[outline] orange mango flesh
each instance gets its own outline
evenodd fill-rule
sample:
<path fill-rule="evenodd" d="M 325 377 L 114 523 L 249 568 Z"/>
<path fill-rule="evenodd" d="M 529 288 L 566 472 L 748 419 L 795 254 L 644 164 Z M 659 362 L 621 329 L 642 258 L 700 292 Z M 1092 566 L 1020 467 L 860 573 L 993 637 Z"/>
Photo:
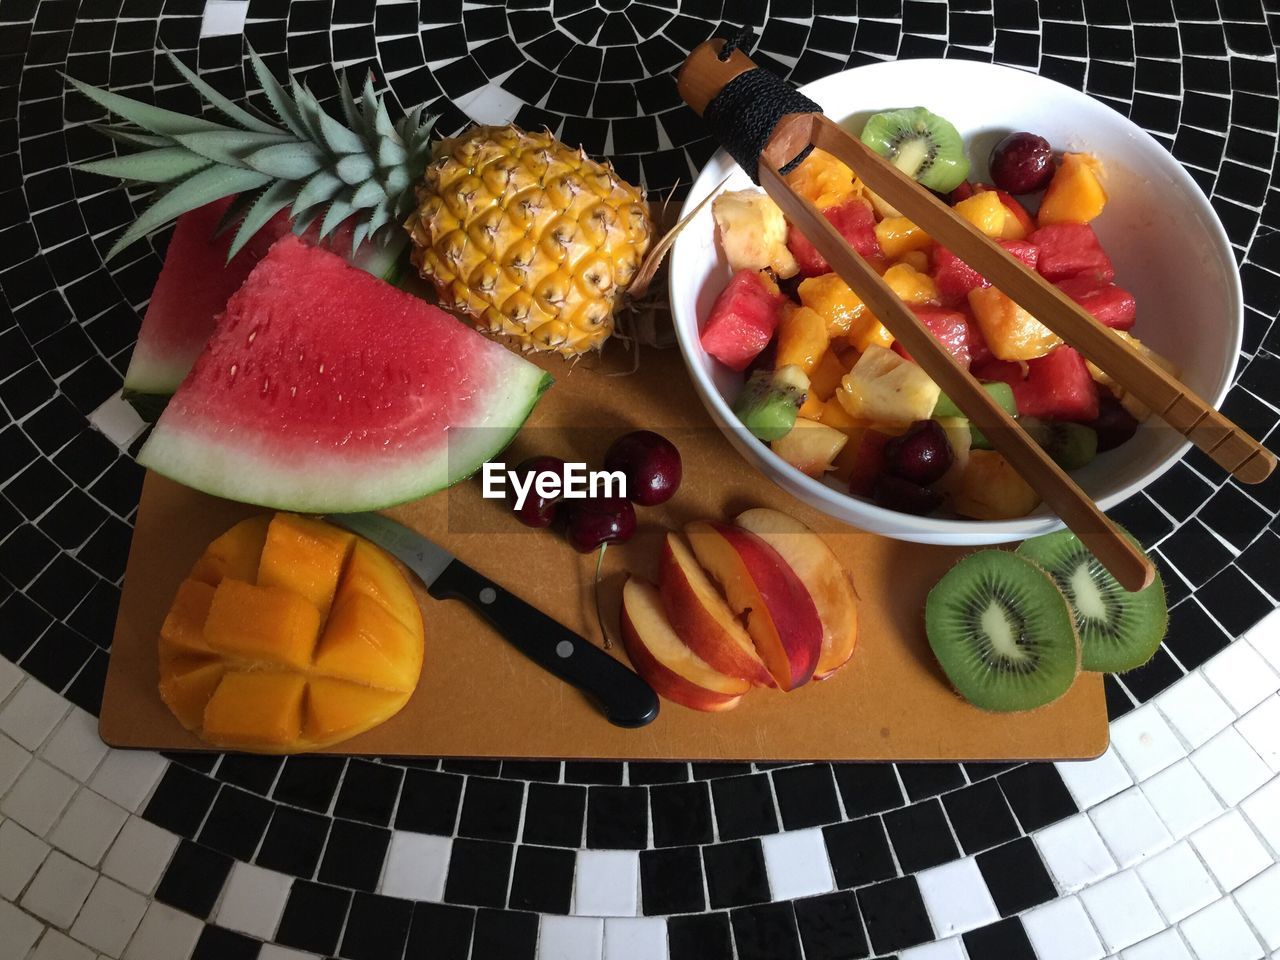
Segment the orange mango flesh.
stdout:
<path fill-rule="evenodd" d="M 407 581 L 390 557 L 370 543 L 320 521 L 283 513 L 250 518 L 213 541 L 180 587 L 160 633 L 160 695 L 182 725 L 214 746 L 257 752 L 286 753 L 323 749 L 369 729 L 399 712 L 415 689 L 423 661 L 424 633 L 420 609 Z"/>

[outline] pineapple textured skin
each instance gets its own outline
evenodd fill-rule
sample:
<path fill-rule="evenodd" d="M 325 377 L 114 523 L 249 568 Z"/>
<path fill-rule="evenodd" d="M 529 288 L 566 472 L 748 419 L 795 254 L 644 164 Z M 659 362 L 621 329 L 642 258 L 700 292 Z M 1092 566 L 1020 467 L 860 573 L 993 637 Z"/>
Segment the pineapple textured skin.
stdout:
<path fill-rule="evenodd" d="M 510 126 L 478 126 L 436 145 L 417 194 L 418 205 L 406 224 L 413 246 L 411 260 L 422 276 L 434 284 L 443 305 L 464 313 L 489 332 L 508 336 L 525 351 L 553 351 L 569 359 L 600 347 L 613 330 L 615 311 L 642 262 L 655 230 L 642 191 L 619 178 L 611 167 L 592 161 L 582 150 L 569 148 L 546 132 L 526 132 Z"/>

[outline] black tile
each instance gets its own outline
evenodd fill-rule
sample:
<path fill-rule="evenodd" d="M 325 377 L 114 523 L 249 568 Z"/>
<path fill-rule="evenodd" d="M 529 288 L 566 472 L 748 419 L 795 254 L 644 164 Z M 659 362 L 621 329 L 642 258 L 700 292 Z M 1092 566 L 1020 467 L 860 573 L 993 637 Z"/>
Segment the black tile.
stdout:
<path fill-rule="evenodd" d="M 894 808 L 903 805 L 904 799 L 893 764 L 849 764 L 833 764 L 834 775 L 840 791 L 846 813 L 851 817 L 861 816 Z"/>
<path fill-rule="evenodd" d="M 89 659 L 95 649 L 94 645 L 60 622 L 54 622 L 19 661 L 22 669 L 54 691 L 62 691 Z"/>
<path fill-rule="evenodd" d="M 863 885 L 896 876 L 898 872 L 881 818 L 873 816 L 829 826 L 823 829 L 824 838 L 837 887 L 841 889 Z"/>
<path fill-rule="evenodd" d="M 191 960 L 255 960 L 262 946 L 261 941 L 249 937 L 241 933 L 213 925 L 205 925 L 191 955 Z"/>
<path fill-rule="evenodd" d="M 521 808 L 524 794 L 524 785 L 515 781 L 475 777 L 469 777 L 462 800 L 462 810 L 459 825 L 459 835 L 481 839 L 512 841 L 516 839 L 519 828 Z"/>
<path fill-rule="evenodd" d="M 709 900 L 713 909 L 745 905 L 769 900 L 770 895 L 761 846 L 759 839 L 752 839 L 706 846 L 702 848 Z"/>
<path fill-rule="evenodd" d="M 126 458 L 119 458 L 100 477 L 89 486 L 88 492 L 119 516 L 127 516 L 138 503 L 143 475 L 141 468 L 134 462 Z M 115 390 L 118 384 L 109 391 Z"/>
<path fill-rule="evenodd" d="M 663 785 L 650 788 L 650 802 L 654 846 L 659 847 L 707 843 L 713 839 L 709 788 L 704 781 Z"/>
<path fill-rule="evenodd" d="M 715 808 L 717 830 L 721 840 L 731 840 L 777 832 L 779 828 L 768 775 L 754 774 L 747 776 L 718 779 L 710 782 Z"/>
<path fill-rule="evenodd" d="M 304 878 L 313 876 L 323 850 L 330 823 L 329 818 L 278 804 L 275 809 L 255 862 L 264 867 Z"/>
<path fill-rule="evenodd" d="M 916 879 L 912 877 L 902 877 L 859 889 L 856 895 L 872 948 L 877 953 L 887 953 L 932 940 L 934 934 L 921 897 Z"/>
<path fill-rule="evenodd" d="M 108 656 L 100 650 L 95 652 L 87 664 L 82 668 L 64 694 L 68 700 L 95 716 L 100 713 L 102 697 L 105 684 L 108 662 Z"/>
<path fill-rule="evenodd" d="M 670 960 L 733 960 L 734 956 L 729 918 L 724 912 L 674 917 L 668 921 L 668 943 Z"/>
<path fill-rule="evenodd" d="M 1237 562 L 1242 570 L 1273 597 L 1280 597 L 1280 564 L 1276 563 L 1275 557 L 1280 556 L 1280 537 L 1267 531 L 1239 556 Z"/>
<path fill-rule="evenodd" d="M 1020 920 L 1016 916 L 964 933 L 963 940 L 970 960 L 1036 960 L 1036 954 L 1030 943 Z"/>
<path fill-rule="evenodd" d="M 100 579 L 69 554 L 60 553 L 53 561 L 27 588 L 27 595 L 56 617 L 65 618 Z"/>
<path fill-rule="evenodd" d="M 502 760 L 500 776 L 505 779 L 529 781 L 556 782 L 560 779 L 562 765 L 560 761 L 524 760 Z"/>
<path fill-rule="evenodd" d="M 338 940 L 346 920 L 352 897 L 351 891 L 305 881 L 294 881 L 274 939 L 280 944 L 322 954 L 330 954 L 336 951 Z"/>
<path fill-rule="evenodd" d="M 1000 788 L 994 780 L 986 780 L 944 795 L 942 799 L 948 818 L 965 853 L 972 854 L 1019 836 L 1018 826 Z"/>
<path fill-rule="evenodd" d="M 198 842 L 228 854 L 240 861 L 251 860 L 272 814 L 273 803 L 234 787 L 223 785 L 200 831 Z"/>
<path fill-rule="evenodd" d="M 414 906 L 410 901 L 378 895 L 357 893 L 352 899 L 340 950 L 341 955 L 352 960 L 384 960 L 388 957 L 399 957 L 403 953 Z"/>
<path fill-rule="evenodd" d="M 1201 587 L 1196 594 L 1197 599 L 1214 618 L 1231 634 L 1238 637 L 1255 625 L 1273 609 L 1271 601 L 1235 566 L 1231 564 Z"/>
<path fill-rule="evenodd" d="M 854 960 L 867 956 L 869 952 L 857 899 L 852 892 L 838 892 L 830 894 L 797 900 L 792 903 L 806 960 Z"/>
<path fill-rule="evenodd" d="M 262 755 L 242 754 L 227 754 L 222 757 L 217 769 L 217 777 L 220 781 L 232 783 L 264 797 L 269 791 L 282 766 L 282 758 Z"/>
<path fill-rule="evenodd" d="M 565 914 L 569 912 L 575 869 L 576 855 L 573 851 L 558 848 L 535 846 L 524 844 L 517 848 L 508 905 L 512 909 L 529 910 L 541 913 Z"/>
<path fill-rule="evenodd" d="M 534 960 L 537 942 L 539 919 L 537 914 L 523 912 L 482 909 L 476 912 L 471 960 Z"/>
<path fill-rule="evenodd" d="M 1114 675 L 1104 675 L 1104 695 L 1108 719 L 1113 722 L 1133 709 L 1136 705 L 1131 696 Z"/>
<path fill-rule="evenodd" d="M 950 763 L 901 763 L 897 768 L 908 797 L 912 801 L 922 800 L 965 785 L 964 775 L 959 765 Z"/>
<path fill-rule="evenodd" d="M 800 942 L 796 919 L 790 903 L 782 902 L 743 908 L 731 912 L 731 924 L 739 960 L 801 960 Z"/>
<path fill-rule="evenodd" d="M 553 784 L 529 783 L 522 837 L 525 843 L 546 844 L 576 848 L 582 843 L 586 798 L 586 787 Z"/>
<path fill-rule="evenodd" d="M 327 812 L 338 786 L 345 763 L 345 759 L 338 757 L 303 757 L 291 756 L 286 759 L 272 794 L 275 800 L 323 813 Z"/>
<path fill-rule="evenodd" d="M 381 873 L 385 852 L 390 840 L 390 831 L 350 821 L 334 820 L 317 876 L 320 881 L 337 884 L 359 890 L 374 891 Z"/>
<path fill-rule="evenodd" d="M 565 779 L 567 783 L 583 784 L 622 785 L 624 764 L 614 761 L 570 761 L 565 764 Z"/>
<path fill-rule="evenodd" d="M 648 845 L 648 811 L 647 790 L 642 787 L 619 787 L 593 786 L 588 789 L 586 828 L 586 844 L 591 849 L 642 849 Z"/>
<path fill-rule="evenodd" d="M 841 819 L 835 784 L 829 764 L 807 764 L 773 771 L 771 775 L 784 829 L 790 830 L 832 823 Z"/>
<path fill-rule="evenodd" d="M 697 847 L 689 846 L 642 851 L 638 854 L 643 913 L 650 916 L 657 915 L 698 912 L 704 910 L 706 905 L 704 891 L 702 863 Z"/>
<path fill-rule="evenodd" d="M 58 547 L 32 524 L 23 524 L 11 533 L 0 545 L 0 575 L 20 589 L 29 584 L 59 553 Z"/>
<path fill-rule="evenodd" d="M 914 872 L 956 859 L 959 854 L 939 800 L 931 799 L 885 814 L 884 821 L 899 863 L 904 872 Z"/>
<path fill-rule="evenodd" d="M 689 764 L 680 762 L 650 762 L 634 761 L 628 763 L 628 780 L 632 785 L 652 784 L 684 783 L 690 780 Z"/>
<path fill-rule="evenodd" d="M 354 758 L 349 760 L 334 807 L 334 815 L 380 825 L 387 825 L 390 821 L 404 772 L 390 765 L 373 763 Z"/>
<path fill-rule="evenodd" d="M 1184 676 L 1184 672 L 1172 657 L 1164 648 L 1160 647 L 1144 665 L 1121 674 L 1117 678 L 1123 687 L 1128 690 L 1139 703 L 1144 703 L 1173 684 Z"/>
<path fill-rule="evenodd" d="M 1231 639 L 1192 597 L 1171 608 L 1169 614 L 1169 626 L 1164 642 L 1167 648 L 1187 670 L 1191 670 L 1200 665 L 1229 644 Z"/>
<path fill-rule="evenodd" d="M 54 461 L 62 471 L 80 486 L 86 486 L 97 477 L 119 457 L 119 451 L 106 437 L 95 431 L 84 431 L 72 440 L 54 456 Z"/>
<path fill-rule="evenodd" d="M 1053 763 L 1027 763 L 999 776 L 998 781 L 1024 832 L 1030 833 L 1079 812 L 1077 807 Z"/>
<path fill-rule="evenodd" d="M 1202 525 L 1196 520 L 1190 520 L 1161 543 L 1160 549 L 1173 566 L 1194 586 L 1199 586 L 1230 563 L 1231 555 L 1227 548 Z"/>
<path fill-rule="evenodd" d="M 470 950 L 475 911 L 471 909 L 418 901 L 414 906 L 406 951 L 406 958 L 423 958 L 430 957 L 434 960 L 467 960 Z"/>
<path fill-rule="evenodd" d="M 508 844 L 489 841 L 458 838 L 453 843 L 445 891 L 445 901 L 457 904 L 499 907 L 505 904 L 514 847 Z"/>
<path fill-rule="evenodd" d="M 156 890 L 154 899 L 200 918 L 207 918 L 215 905 L 232 865 L 233 860 L 223 854 L 184 840 L 179 843 Z"/>
<path fill-rule="evenodd" d="M 72 487 L 67 477 L 47 460 L 37 459 L 20 472 L 10 478 L 4 489 L 5 495 L 28 519 L 35 520 Z"/>
<path fill-rule="evenodd" d="M 1055 898 L 1057 891 L 1031 839 L 1025 837 L 977 855 L 976 861 L 1000 915 L 1006 917 Z"/>
<path fill-rule="evenodd" d="M 464 782 L 463 776 L 439 772 L 411 769 L 406 772 L 401 789 L 395 824 L 397 829 L 452 836 L 458 815 L 459 802 Z"/>
<path fill-rule="evenodd" d="M 217 781 L 177 764 L 170 764 L 166 769 L 143 814 L 146 819 L 170 831 L 186 838 L 194 837 L 211 805 L 218 790 Z"/>

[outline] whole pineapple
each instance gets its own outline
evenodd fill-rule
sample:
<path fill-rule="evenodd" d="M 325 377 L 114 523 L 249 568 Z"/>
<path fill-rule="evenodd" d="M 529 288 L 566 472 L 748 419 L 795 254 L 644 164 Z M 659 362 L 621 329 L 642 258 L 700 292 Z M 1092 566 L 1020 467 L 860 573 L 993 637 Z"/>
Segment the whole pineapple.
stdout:
<path fill-rule="evenodd" d="M 341 120 L 327 114 L 308 89 L 291 79 L 288 91 L 251 50 L 251 64 L 280 123 L 272 123 L 225 98 L 170 54 L 174 67 L 230 125 L 175 113 L 70 79 L 77 90 L 130 124 L 97 129 L 142 151 L 79 165 L 86 171 L 157 185 L 156 200 L 113 246 L 110 256 L 189 211 L 234 194 L 229 221 L 236 227 L 231 256 L 276 215 L 287 210 L 299 235 L 318 222 L 321 240 L 350 220 L 353 245 L 391 242 L 395 232 L 408 230 L 414 265 L 435 285 L 445 305 L 466 314 L 491 332 L 508 335 L 525 351 L 554 351 L 568 358 L 599 347 L 613 330 L 613 317 L 648 248 L 653 226 L 641 191 L 621 180 L 613 171 L 543 133 L 526 133 L 515 127 L 480 127 L 430 146 L 432 121 L 416 110 L 394 124 L 369 80 L 358 103 L 343 76 L 339 99 Z"/>

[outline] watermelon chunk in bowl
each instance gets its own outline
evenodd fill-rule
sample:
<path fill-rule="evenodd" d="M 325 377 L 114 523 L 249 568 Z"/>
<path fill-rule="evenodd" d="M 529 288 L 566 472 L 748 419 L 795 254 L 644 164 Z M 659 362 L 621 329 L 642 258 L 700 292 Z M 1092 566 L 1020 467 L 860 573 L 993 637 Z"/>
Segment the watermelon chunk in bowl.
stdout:
<path fill-rule="evenodd" d="M 176 481 L 215 496 L 278 509 L 315 513 L 369 511 L 426 495 L 470 475 L 511 441 L 552 379 L 541 369 L 437 308 L 289 234 L 278 240 L 229 300 L 203 352 L 170 401 L 138 455 L 138 463 Z"/>

